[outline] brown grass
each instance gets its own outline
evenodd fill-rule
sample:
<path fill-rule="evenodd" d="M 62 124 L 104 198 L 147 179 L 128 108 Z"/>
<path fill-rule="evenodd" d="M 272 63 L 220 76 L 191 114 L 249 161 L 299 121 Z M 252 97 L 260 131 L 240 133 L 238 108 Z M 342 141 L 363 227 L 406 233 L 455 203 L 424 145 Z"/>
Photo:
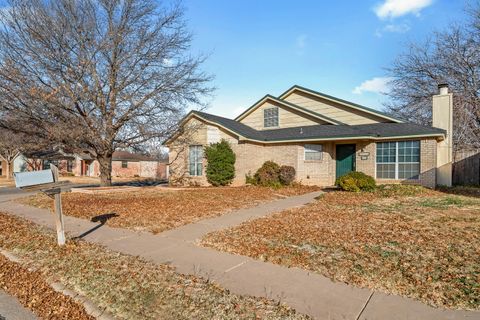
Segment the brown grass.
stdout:
<path fill-rule="evenodd" d="M 290 196 L 320 190 L 316 187 L 299 186 L 276 189 L 249 186 L 251 187 L 200 188 L 172 191 L 161 191 L 155 188 L 145 188 L 141 191 L 98 194 L 89 194 L 71 193 L 62 195 L 63 209 L 65 214 L 81 218 L 90 219 L 95 216 L 110 213 L 115 213 L 119 216 L 108 220 L 107 225 L 138 230 L 145 230 L 157 233 L 174 228 L 206 218 L 217 216 L 232 210 L 245 207 L 254 206 L 260 203 L 286 196 Z M 20 200 L 22 203 L 42 208 L 52 208 L 54 202 L 46 196 L 41 194 Z"/>
<path fill-rule="evenodd" d="M 332 192 L 320 197 L 317 202 L 302 208 L 287 211 L 268 217 L 245 223 L 237 227 L 207 235 L 203 240 L 204 245 L 226 251 L 245 255 L 288 266 L 296 266 L 317 272 L 338 281 L 415 298 L 435 306 L 464 309 L 480 309 L 480 198 L 447 194 L 414 187 L 383 187 L 374 193 L 360 193 Z"/>
<path fill-rule="evenodd" d="M 85 296 L 118 319 L 307 319 L 308 317 L 296 314 L 295 311 L 281 304 L 265 299 L 234 295 L 214 284 L 197 277 L 178 274 L 172 267 L 150 263 L 139 258 L 110 251 L 100 246 L 81 241 L 69 240 L 65 246 L 60 248 L 56 244 L 56 237 L 53 231 L 42 228 L 24 220 L 0 213 L 0 247 L 11 252 L 20 257 L 28 267 L 36 269 L 37 274 L 63 284 L 69 288 Z M 21 270 L 9 269 L 7 274 L 10 279 L 16 279 L 27 288 L 30 284 L 21 278 Z M 26 300 L 32 303 L 34 296 L 29 296 Z M 1 273 L 5 272 L 0 260 Z"/>
<path fill-rule="evenodd" d="M 17 263 L 10 261 L 0 254 L 0 287 L 11 295 L 16 297 L 22 305 L 31 310 L 34 314 L 43 319 L 52 319 L 93 320 L 94 318 L 86 313 L 84 307 L 76 302 L 71 298 L 54 291 L 45 280 L 43 275 L 39 272 L 29 270 Z"/>

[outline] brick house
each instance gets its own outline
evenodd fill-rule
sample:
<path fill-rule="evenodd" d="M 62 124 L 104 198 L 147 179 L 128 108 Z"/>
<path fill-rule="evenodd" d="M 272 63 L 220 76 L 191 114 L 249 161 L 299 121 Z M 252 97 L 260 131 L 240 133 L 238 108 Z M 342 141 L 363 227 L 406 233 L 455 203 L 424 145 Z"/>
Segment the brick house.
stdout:
<path fill-rule="evenodd" d="M 60 149 L 56 148 L 52 150 L 20 154 L 13 162 L 13 171 L 18 172 L 47 169 L 50 169 L 50 164 L 56 165 L 62 175 L 83 176 L 89 176 L 96 177 L 100 175 L 100 167 L 98 161 L 95 160 L 87 153 L 78 154 L 65 152 Z M 112 176 L 115 177 L 129 178 L 138 177 L 160 179 L 167 179 L 167 165 L 166 161 L 160 161 L 151 157 L 125 151 L 115 151 L 112 157 Z"/>
<path fill-rule="evenodd" d="M 439 85 L 440 93 L 433 97 L 433 128 L 403 121 L 391 115 L 299 86 L 293 86 L 278 97 L 267 95 L 246 110 L 234 120 L 202 112 L 192 111 L 181 122 L 180 129 L 164 144 L 169 147 L 170 183 L 208 185 L 205 174 L 206 161 L 203 156 L 203 147 L 223 139 L 229 142 L 236 155 L 234 186 L 245 184 L 245 176 L 253 173 L 267 160 L 294 167 L 296 171 L 296 180 L 302 183 L 329 186 L 334 184 L 336 178 L 351 171 L 361 171 L 375 178 L 378 183 L 412 183 L 434 188 L 437 184 L 451 185 L 452 139 L 452 97 L 447 85 Z"/>

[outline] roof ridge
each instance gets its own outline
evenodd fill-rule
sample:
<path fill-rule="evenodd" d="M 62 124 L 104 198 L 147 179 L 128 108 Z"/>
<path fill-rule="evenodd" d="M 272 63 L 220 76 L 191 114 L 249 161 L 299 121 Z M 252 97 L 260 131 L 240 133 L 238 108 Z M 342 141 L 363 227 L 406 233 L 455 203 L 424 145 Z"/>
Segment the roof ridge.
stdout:
<path fill-rule="evenodd" d="M 378 116 L 390 119 L 391 120 L 397 121 L 397 123 L 401 123 L 405 122 L 404 120 L 394 116 L 392 116 L 384 112 L 350 101 L 343 99 L 330 95 L 305 87 L 296 84 L 291 87 L 278 96 L 279 99 L 283 100 L 282 96 L 284 96 L 293 89 L 297 89 L 305 91 L 312 94 L 318 95 L 325 98 L 330 100 L 334 100 L 345 105 L 349 105 L 362 110 L 366 111 L 366 112 L 375 114 Z"/>

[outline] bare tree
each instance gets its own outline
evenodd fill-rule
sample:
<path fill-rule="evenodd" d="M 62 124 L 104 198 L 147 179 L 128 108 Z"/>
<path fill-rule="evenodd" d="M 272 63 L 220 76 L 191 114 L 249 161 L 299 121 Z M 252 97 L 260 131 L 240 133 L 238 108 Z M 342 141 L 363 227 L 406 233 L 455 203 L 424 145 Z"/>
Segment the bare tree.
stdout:
<path fill-rule="evenodd" d="M 187 107 L 203 106 L 202 98 L 213 90 L 208 84 L 212 77 L 199 70 L 205 57 L 189 55 L 192 36 L 187 30 L 181 5 L 176 5 L 170 8 L 161 7 L 153 0 L 11 0 L 9 10 L 4 10 L 2 19 L 3 27 L 0 31 L 0 95 L 4 102 L 3 112 L 11 118 L 8 127 L 13 130 L 32 133 L 43 139 L 64 145 L 71 149 L 87 150 L 99 161 L 102 185 L 111 185 L 111 161 L 113 152 L 118 148 L 131 148 L 153 139 L 165 139 L 176 127 Z"/>
<path fill-rule="evenodd" d="M 13 162 L 20 152 L 19 142 L 18 136 L 10 131 L 3 129 L 2 131 L 0 128 L 0 160 L 4 160 L 6 163 L 6 168 L 2 168 L 5 170 L 5 176 L 8 178 L 12 178 L 13 174 Z"/>
<path fill-rule="evenodd" d="M 468 146 L 469 147 L 480 148 L 480 15 L 480 5 L 471 10 L 471 20 L 466 23 L 451 26 L 442 32 L 436 32 L 428 39 L 423 42 L 409 44 L 408 49 L 396 59 L 389 71 L 393 79 L 390 84 L 392 89 L 388 94 L 392 100 L 387 106 L 390 112 L 399 114 L 408 120 L 427 125 L 431 124 L 431 111 L 432 95 L 438 93 L 437 84 L 447 82 L 454 93 L 454 127 L 453 138 L 456 149 Z"/>

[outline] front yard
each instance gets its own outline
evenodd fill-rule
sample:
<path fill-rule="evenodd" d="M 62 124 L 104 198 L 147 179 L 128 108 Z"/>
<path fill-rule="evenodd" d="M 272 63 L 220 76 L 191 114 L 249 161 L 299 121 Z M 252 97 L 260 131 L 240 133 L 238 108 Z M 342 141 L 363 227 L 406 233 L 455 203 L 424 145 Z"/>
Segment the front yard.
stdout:
<path fill-rule="evenodd" d="M 110 251 L 100 246 L 77 240 L 69 240 L 65 246 L 61 248 L 56 245 L 56 236 L 55 232 L 26 221 L 0 212 L 0 248 L 12 253 L 21 259 L 21 266 L 8 262 L 0 253 L 0 286 L 19 299 L 25 306 L 31 309 L 39 316 L 46 319 L 91 319 L 84 314 L 83 306 L 79 306 L 70 299 L 56 293 L 46 284 L 46 280 L 61 283 L 70 289 L 85 296 L 118 319 L 308 319 L 282 304 L 265 299 L 234 295 L 210 282 L 197 277 L 178 274 L 172 267 L 147 262 L 139 258 Z"/>
<path fill-rule="evenodd" d="M 480 198 L 475 189 L 454 190 L 457 194 L 446 193 L 410 186 L 388 186 L 371 193 L 351 193 L 336 191 L 326 193 L 314 203 L 302 208 L 291 210 L 245 223 L 240 226 L 207 235 L 202 241 L 202 245 L 287 266 L 304 268 L 324 275 L 334 280 L 395 294 L 411 297 L 436 306 L 458 309 L 480 309 Z"/>
<path fill-rule="evenodd" d="M 145 188 L 141 191 L 116 193 L 94 194 L 68 193 L 62 196 L 63 209 L 65 214 L 81 218 L 90 219 L 99 215 L 115 213 L 117 216 L 108 220 L 107 224 L 114 227 L 119 227 L 137 230 L 143 230 L 157 233 L 174 228 L 203 219 L 216 216 L 235 209 L 255 206 L 262 202 L 289 196 L 302 194 L 319 190 L 319 187 L 298 186 L 286 187 L 275 189 L 251 186 L 243 187 L 203 188 L 195 188 L 180 190 L 168 190 L 168 188 Z M 46 196 L 40 194 L 20 200 L 22 203 L 42 208 L 53 208 L 53 201 Z"/>

